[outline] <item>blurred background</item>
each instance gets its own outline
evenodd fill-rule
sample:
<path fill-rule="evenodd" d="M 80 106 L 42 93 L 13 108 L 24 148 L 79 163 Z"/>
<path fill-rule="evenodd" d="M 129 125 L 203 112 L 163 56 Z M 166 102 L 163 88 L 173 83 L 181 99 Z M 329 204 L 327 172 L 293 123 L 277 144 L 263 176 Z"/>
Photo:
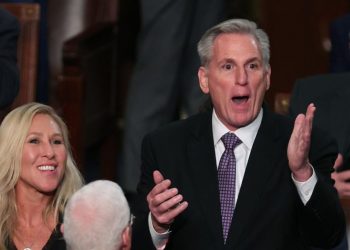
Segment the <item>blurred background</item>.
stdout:
<path fill-rule="evenodd" d="M 48 0 L 44 1 L 0 1 L 2 6 L 11 10 L 20 18 L 22 30 L 19 54 L 21 73 L 29 66 L 29 73 L 25 79 L 21 78 L 21 91 L 27 92 L 32 89 L 33 94 L 27 98 L 52 105 L 63 116 L 70 130 L 73 150 L 80 167 L 88 181 L 101 178 L 115 180 L 120 159 L 124 126 L 124 111 L 129 82 L 137 56 L 136 51 L 137 39 L 140 28 L 139 2 L 135 0 Z M 269 0 L 228 0 L 229 16 L 248 18 L 257 22 L 269 35 L 271 42 L 272 85 L 266 98 L 270 107 L 281 113 L 287 113 L 289 97 L 296 79 L 329 72 L 329 61 L 331 46 L 329 35 L 329 27 L 332 20 L 349 12 L 350 2 L 346 0 L 295 0 L 291 1 Z M 23 4 L 19 9 L 11 7 L 12 3 Z"/>

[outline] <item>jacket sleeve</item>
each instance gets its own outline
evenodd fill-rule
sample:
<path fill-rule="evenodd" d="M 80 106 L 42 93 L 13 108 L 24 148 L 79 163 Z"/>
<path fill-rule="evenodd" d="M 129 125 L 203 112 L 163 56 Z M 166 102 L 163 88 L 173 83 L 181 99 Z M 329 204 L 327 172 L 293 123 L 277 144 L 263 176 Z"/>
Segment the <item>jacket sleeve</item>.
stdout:
<path fill-rule="evenodd" d="M 311 163 L 314 167 L 318 179 L 312 195 L 310 199 L 301 211 L 301 231 L 306 241 L 310 241 L 309 244 L 318 247 L 333 247 L 339 244 L 345 233 L 345 220 L 344 215 L 338 196 L 337 191 L 334 187 L 334 182 L 331 178 L 333 167 L 338 151 L 335 141 L 328 137 L 325 133 L 320 134 L 318 130 L 315 130 L 312 137 L 312 142 L 310 154 L 310 159 Z"/>

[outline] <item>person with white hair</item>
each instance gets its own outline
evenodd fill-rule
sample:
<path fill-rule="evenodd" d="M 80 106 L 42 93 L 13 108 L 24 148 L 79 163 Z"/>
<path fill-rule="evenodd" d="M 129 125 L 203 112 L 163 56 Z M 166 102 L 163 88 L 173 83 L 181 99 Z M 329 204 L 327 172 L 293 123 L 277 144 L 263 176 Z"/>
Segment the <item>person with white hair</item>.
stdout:
<path fill-rule="evenodd" d="M 87 184 L 75 193 L 68 202 L 65 210 L 62 230 L 64 234 L 64 238 L 67 245 L 67 249 L 72 250 L 88 249 L 92 250 L 96 249 L 111 250 L 129 250 L 131 247 L 131 233 L 132 215 L 128 203 L 120 186 L 114 182 L 106 180 L 99 180 Z"/>

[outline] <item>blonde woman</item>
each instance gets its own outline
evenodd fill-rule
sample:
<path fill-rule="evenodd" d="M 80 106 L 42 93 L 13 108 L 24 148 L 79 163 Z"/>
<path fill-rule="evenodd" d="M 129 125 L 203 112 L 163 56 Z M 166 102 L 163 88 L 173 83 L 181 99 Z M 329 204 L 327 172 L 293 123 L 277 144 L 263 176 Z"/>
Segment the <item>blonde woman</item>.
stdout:
<path fill-rule="evenodd" d="M 82 186 L 83 180 L 73 160 L 70 147 L 67 128 L 62 120 L 51 107 L 37 103 L 30 103 L 15 109 L 6 116 L 0 127 L 0 249 L 22 249 L 27 250 L 56 249 L 65 249 L 65 243 L 59 229 L 64 209 L 68 199 L 74 192 Z"/>

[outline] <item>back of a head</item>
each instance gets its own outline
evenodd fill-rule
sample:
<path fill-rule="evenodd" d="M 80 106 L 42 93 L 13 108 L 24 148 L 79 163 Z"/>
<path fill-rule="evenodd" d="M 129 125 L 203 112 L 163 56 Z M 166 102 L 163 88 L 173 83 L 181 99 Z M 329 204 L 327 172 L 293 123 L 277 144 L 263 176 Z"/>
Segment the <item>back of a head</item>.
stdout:
<path fill-rule="evenodd" d="M 66 207 L 64 217 L 64 235 L 67 245 L 67 249 L 76 250 L 81 250 L 85 249 L 94 250 L 94 249 L 113 250 L 118 249 L 122 243 L 122 234 L 124 230 L 128 225 L 130 217 L 130 211 L 128 203 L 119 185 L 113 182 L 105 180 L 100 180 L 89 183 L 75 193 L 69 201 Z"/>

